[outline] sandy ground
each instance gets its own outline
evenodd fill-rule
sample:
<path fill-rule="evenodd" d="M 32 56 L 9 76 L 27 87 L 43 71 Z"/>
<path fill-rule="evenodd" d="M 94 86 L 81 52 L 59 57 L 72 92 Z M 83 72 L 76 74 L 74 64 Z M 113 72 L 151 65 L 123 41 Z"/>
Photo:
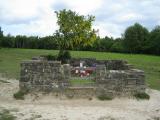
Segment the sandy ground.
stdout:
<path fill-rule="evenodd" d="M 93 100 L 81 99 L 75 99 L 69 100 L 61 98 L 56 98 L 51 95 L 42 95 L 34 96 L 28 95 L 25 100 L 16 100 L 13 98 L 13 94 L 17 91 L 18 91 L 18 80 L 12 80 L 14 79 L 10 80 L 7 80 L 10 83 L 6 83 L 0 82 L 0 109 L 7 109 L 11 111 L 11 114 L 15 115 L 17 118 L 17 120 L 160 120 L 160 91 L 154 90 L 147 90 L 147 91 L 151 98 L 150 100 L 140 100 L 125 98 L 117 98 L 111 101 L 100 101 L 95 98 Z M 0 78 L 0 80 L 6 80 L 5 78 Z"/>

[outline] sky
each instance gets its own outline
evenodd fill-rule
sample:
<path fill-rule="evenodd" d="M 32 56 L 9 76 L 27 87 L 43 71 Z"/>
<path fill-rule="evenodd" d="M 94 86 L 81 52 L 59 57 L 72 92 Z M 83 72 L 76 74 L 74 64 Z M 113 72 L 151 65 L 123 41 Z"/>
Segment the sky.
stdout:
<path fill-rule="evenodd" d="M 0 25 L 6 36 L 9 32 L 12 35 L 24 35 L 31 36 L 29 35 L 38 36 L 43 36 L 52 35 L 58 28 L 56 16 L 55 11 L 65 9 L 69 9 L 75 11 L 81 15 L 92 15 L 96 18 L 93 24 L 93 28 L 99 30 L 100 37 L 111 36 L 115 38 L 120 37 L 124 32 L 127 27 L 132 25 L 137 22 L 148 28 L 149 30 L 153 29 L 156 25 L 160 25 L 160 0 L 0 0 Z"/>

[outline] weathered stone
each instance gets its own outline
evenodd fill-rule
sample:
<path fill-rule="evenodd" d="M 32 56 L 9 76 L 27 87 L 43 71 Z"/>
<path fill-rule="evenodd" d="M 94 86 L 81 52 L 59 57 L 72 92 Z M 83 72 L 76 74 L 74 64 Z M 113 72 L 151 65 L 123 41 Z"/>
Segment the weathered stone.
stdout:
<path fill-rule="evenodd" d="M 64 93 L 67 97 L 72 98 L 89 98 L 95 96 L 96 91 L 94 90 L 97 90 L 93 87 L 84 87 L 86 88 L 82 87 L 70 87 L 66 89 Z"/>
<path fill-rule="evenodd" d="M 28 61 L 24 61 L 21 63 L 20 86 L 21 86 L 20 88 L 24 87 L 28 87 L 28 89 L 37 90 L 41 91 L 45 90 L 52 91 L 50 90 L 60 86 L 65 86 L 69 85 L 68 82 L 69 76 L 70 78 L 69 71 L 67 74 L 66 71 L 69 70 L 69 66 L 64 65 L 66 66 L 63 67 L 59 61 L 48 61 L 34 60 L 30 60 Z M 65 70 L 65 75 L 63 74 L 64 72 L 63 70 Z M 53 85 L 53 83 L 55 83 L 58 85 Z M 67 82 L 66 80 L 67 77 Z M 63 83 L 64 81 L 64 85 Z M 47 87 L 48 85 L 48 89 Z M 63 69 L 64 68 L 66 69 Z M 65 76 L 66 75 L 66 78 Z"/>
<path fill-rule="evenodd" d="M 143 71 L 134 69 L 128 70 L 110 70 L 106 72 L 103 74 L 101 74 L 101 70 L 104 69 L 104 66 L 98 66 L 98 69 L 96 71 L 96 83 L 98 84 L 97 91 L 102 91 L 103 91 L 103 94 L 107 96 L 112 93 L 112 96 L 123 95 L 131 95 L 135 93 L 136 92 L 145 92 L 145 88 L 144 73 Z M 98 96 L 100 93 L 98 92 Z"/>
<path fill-rule="evenodd" d="M 20 89 L 28 89 L 31 91 L 36 91 L 55 92 L 59 92 L 65 94 L 66 96 L 79 97 L 81 96 L 86 97 L 95 95 L 99 96 L 100 95 L 110 96 L 111 97 L 116 96 L 120 96 L 131 95 L 136 92 L 145 92 L 145 76 L 143 71 L 141 70 L 136 69 L 132 69 L 131 65 L 127 64 L 127 62 L 122 60 L 99 60 L 86 58 L 80 59 L 72 59 L 69 64 L 67 64 L 61 65 L 61 62 L 57 61 L 50 61 L 39 59 L 34 58 L 34 60 L 24 61 L 21 63 L 20 82 L 19 87 L 20 85 Z M 96 68 L 95 85 L 91 88 L 89 88 L 89 86 L 73 88 L 74 87 L 68 87 L 70 86 L 71 70 L 70 64 L 73 66 L 79 66 L 79 63 L 82 62 L 83 60 L 84 65 L 87 66 L 96 66 Z"/>

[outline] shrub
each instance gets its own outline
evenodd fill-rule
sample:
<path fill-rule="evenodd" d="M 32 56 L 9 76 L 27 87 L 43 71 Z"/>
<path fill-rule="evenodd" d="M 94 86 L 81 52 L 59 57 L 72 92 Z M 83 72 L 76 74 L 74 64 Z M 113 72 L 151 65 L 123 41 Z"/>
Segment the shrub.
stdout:
<path fill-rule="evenodd" d="M 98 98 L 100 100 L 104 100 L 102 101 L 107 100 L 112 100 L 114 98 L 111 96 L 103 95 L 99 95 Z"/>
<path fill-rule="evenodd" d="M 74 97 L 75 96 L 71 94 L 68 94 L 65 96 L 69 99 L 73 99 Z"/>
<path fill-rule="evenodd" d="M 133 95 L 135 96 L 134 97 L 137 99 L 145 99 L 149 100 L 150 98 L 150 96 L 146 93 L 137 93 Z"/>
<path fill-rule="evenodd" d="M 11 83 L 5 80 L 0 80 L 0 83 Z M 0 62 L 1 62 L 1 61 L 0 60 Z"/>
<path fill-rule="evenodd" d="M 0 112 L 0 120 L 15 120 L 17 118 L 11 114 L 10 115 L 10 111 L 6 109 L 5 109 L 1 111 Z"/>
<path fill-rule="evenodd" d="M 63 63 L 67 63 L 69 59 L 70 61 L 71 57 L 71 56 L 69 51 L 63 50 L 65 51 L 60 50 L 60 51 L 57 58 L 59 60 Z"/>
<path fill-rule="evenodd" d="M 20 90 L 14 94 L 13 97 L 18 100 L 24 100 L 24 96 L 28 93 L 28 90 Z"/>
<path fill-rule="evenodd" d="M 90 97 L 87 99 L 91 101 L 91 100 L 94 98 Z"/>
<path fill-rule="evenodd" d="M 57 60 L 57 56 L 55 56 L 50 54 L 48 55 L 42 55 L 43 58 L 44 56 L 47 60 L 51 61 L 49 60 Z"/>

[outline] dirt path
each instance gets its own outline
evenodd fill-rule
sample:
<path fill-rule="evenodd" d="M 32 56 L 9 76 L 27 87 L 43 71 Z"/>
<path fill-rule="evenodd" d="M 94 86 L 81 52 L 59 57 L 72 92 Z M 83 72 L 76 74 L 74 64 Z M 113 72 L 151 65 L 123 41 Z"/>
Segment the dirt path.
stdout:
<path fill-rule="evenodd" d="M 28 95 L 25 100 L 16 100 L 12 97 L 14 92 L 18 91 L 18 81 L 16 80 L 7 80 L 3 78 L 0 78 L 0 109 L 7 109 L 11 111 L 11 113 L 17 117 L 17 120 L 160 120 L 160 91 L 154 90 L 147 90 L 151 98 L 150 100 L 142 100 L 138 101 L 134 99 L 129 99 L 125 98 L 115 99 L 111 101 L 100 101 L 96 99 L 91 100 L 91 101 L 86 99 L 76 100 L 68 100 L 61 98 L 56 98 L 51 95 L 39 95 L 39 97 Z M 1 82 L 3 81 L 7 81 L 10 83 Z"/>

